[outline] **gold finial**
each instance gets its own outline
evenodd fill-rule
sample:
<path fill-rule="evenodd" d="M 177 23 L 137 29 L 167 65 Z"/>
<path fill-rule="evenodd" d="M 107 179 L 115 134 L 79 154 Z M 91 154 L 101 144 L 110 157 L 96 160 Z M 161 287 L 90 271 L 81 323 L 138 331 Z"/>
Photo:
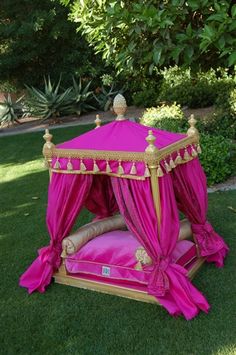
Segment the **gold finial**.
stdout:
<path fill-rule="evenodd" d="M 126 100 L 125 99 L 123 95 L 119 94 L 117 94 L 114 99 L 113 104 L 113 109 L 117 116 L 116 120 L 118 121 L 125 120 L 124 113 L 126 112 L 127 108 Z"/>
<path fill-rule="evenodd" d="M 98 114 L 97 113 L 96 117 L 95 121 L 94 121 L 96 125 L 95 129 L 99 128 L 101 126 L 101 122 L 102 122 L 100 118 L 100 115 Z"/>
<path fill-rule="evenodd" d="M 190 126 L 190 127 L 187 131 L 187 135 L 190 136 L 196 135 L 194 136 L 199 137 L 199 132 L 195 126 L 197 122 L 198 121 L 194 118 L 194 114 L 191 114 L 189 119 L 188 122 Z"/>
<path fill-rule="evenodd" d="M 49 129 L 45 129 L 45 133 L 43 137 L 46 143 L 44 144 L 43 151 L 46 149 L 49 150 L 47 149 L 51 150 L 54 146 L 54 145 L 51 141 L 53 137 L 49 132 Z"/>
<path fill-rule="evenodd" d="M 145 150 L 146 153 L 154 153 L 158 151 L 157 147 L 154 144 L 156 140 L 156 138 L 153 134 L 153 131 L 151 130 L 148 131 L 148 136 L 146 137 L 146 141 L 147 141 L 149 145 L 148 146 Z"/>

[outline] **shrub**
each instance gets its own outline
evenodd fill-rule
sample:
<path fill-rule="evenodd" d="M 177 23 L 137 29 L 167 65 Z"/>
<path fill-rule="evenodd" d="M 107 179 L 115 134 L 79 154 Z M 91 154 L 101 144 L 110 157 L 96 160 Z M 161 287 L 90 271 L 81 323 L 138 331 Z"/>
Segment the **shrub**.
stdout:
<path fill-rule="evenodd" d="M 182 132 L 186 126 L 187 121 L 184 116 L 184 114 L 179 105 L 175 103 L 171 105 L 166 105 L 164 104 L 155 108 L 155 107 L 150 108 L 145 111 L 141 119 L 141 123 L 147 126 L 155 127 L 161 129 L 168 130 L 176 132 Z"/>
<path fill-rule="evenodd" d="M 233 170 L 233 146 L 231 141 L 222 136 L 212 136 L 205 134 L 201 134 L 201 140 L 202 154 L 200 154 L 200 160 L 206 174 L 207 178 L 208 185 L 210 186 L 216 183 L 219 183 L 224 181 L 232 174 Z"/>
<path fill-rule="evenodd" d="M 71 114 L 75 113 L 80 116 L 82 112 L 83 113 L 90 111 L 95 110 L 95 107 L 91 105 L 91 103 L 93 96 L 93 91 L 89 90 L 91 85 L 91 81 L 85 84 L 82 82 L 82 78 L 79 79 L 79 83 L 78 84 L 74 77 L 73 76 L 73 84 L 71 96 L 71 107 L 69 104 L 69 107 L 62 113 L 67 114 Z"/>
<path fill-rule="evenodd" d="M 235 154 L 234 146 L 231 141 L 223 136 L 214 136 L 207 134 L 201 132 L 204 131 L 204 125 L 200 122 L 198 122 L 197 127 L 201 133 L 200 136 L 200 141 L 202 149 L 202 153 L 199 157 L 207 177 L 208 185 L 212 185 L 216 183 L 222 182 L 228 178 L 233 173 Z M 141 122 L 146 125 L 175 132 L 179 132 L 186 133 L 189 126 L 187 120 L 181 110 L 179 105 L 174 104 L 170 106 L 166 105 L 148 109 L 144 113 Z"/>

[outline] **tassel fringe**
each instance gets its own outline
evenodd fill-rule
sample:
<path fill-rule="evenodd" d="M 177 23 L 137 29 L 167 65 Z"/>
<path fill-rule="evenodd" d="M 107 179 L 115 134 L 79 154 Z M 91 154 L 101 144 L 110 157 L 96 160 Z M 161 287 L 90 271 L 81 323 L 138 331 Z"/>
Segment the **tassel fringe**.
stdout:
<path fill-rule="evenodd" d="M 174 160 L 173 162 L 173 160 L 172 156 L 170 156 L 169 164 L 172 170 L 173 169 L 176 167 Z"/>
<path fill-rule="evenodd" d="M 167 173 L 168 173 L 172 170 L 170 166 L 167 162 L 168 161 L 164 160 L 164 165 Z"/>
<path fill-rule="evenodd" d="M 106 173 L 111 173 L 112 171 L 112 170 L 109 164 L 109 161 L 106 161 Z"/>
<path fill-rule="evenodd" d="M 119 161 L 119 164 L 117 172 L 119 175 L 123 175 L 124 174 L 124 170 L 121 164 L 121 161 Z"/>
<path fill-rule="evenodd" d="M 144 178 L 145 177 L 150 177 L 150 172 L 148 167 L 146 163 L 145 166 Z"/>
<path fill-rule="evenodd" d="M 85 163 L 84 165 L 82 158 L 80 161 L 80 171 L 86 171 L 86 168 Z"/>
<path fill-rule="evenodd" d="M 200 154 L 202 153 L 202 150 L 200 144 L 198 144 L 197 147 L 197 153 Z"/>
<path fill-rule="evenodd" d="M 130 172 L 131 175 L 136 175 L 137 174 L 137 170 L 136 167 L 135 162 L 133 162 Z"/>
<path fill-rule="evenodd" d="M 193 158 L 197 157 L 198 154 L 193 145 L 191 147 L 191 153 L 192 157 L 195 157 Z"/>
<path fill-rule="evenodd" d="M 70 157 L 67 164 L 67 170 L 71 170 L 69 171 L 73 170 L 73 166 L 71 162 Z"/>
<path fill-rule="evenodd" d="M 187 148 L 185 148 L 184 156 L 184 160 L 187 161 L 191 160 L 191 157 L 188 152 Z"/>
<path fill-rule="evenodd" d="M 60 169 L 61 167 L 59 160 L 59 159 L 58 157 L 54 165 L 54 169 Z"/>
<path fill-rule="evenodd" d="M 96 173 L 100 171 L 98 166 L 95 160 L 92 162 L 94 163 L 93 166 L 93 172 Z"/>
<path fill-rule="evenodd" d="M 178 150 L 177 156 L 175 160 L 175 165 L 181 164 L 182 162 L 182 158 L 179 151 Z"/>
<path fill-rule="evenodd" d="M 157 176 L 160 177 L 162 177 L 164 174 L 162 169 L 159 163 L 158 165 L 157 172 Z"/>

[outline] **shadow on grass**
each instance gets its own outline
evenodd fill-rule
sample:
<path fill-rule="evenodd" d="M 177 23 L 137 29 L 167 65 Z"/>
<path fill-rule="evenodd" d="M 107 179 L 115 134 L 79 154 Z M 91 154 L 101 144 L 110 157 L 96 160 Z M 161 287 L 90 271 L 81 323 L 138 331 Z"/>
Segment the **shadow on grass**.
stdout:
<path fill-rule="evenodd" d="M 209 315 L 201 314 L 196 319 L 188 322 L 181 318 L 175 319 L 167 315 L 166 311 L 157 306 L 65 286 L 54 284 L 43 295 L 36 293 L 28 297 L 26 290 L 18 288 L 18 278 L 36 256 L 36 250 L 42 246 L 47 245 L 49 240 L 45 224 L 48 176 L 46 171 L 38 173 L 34 173 L 0 185 L 1 209 L 0 270 L 1 283 L 0 294 L 0 314 L 1 330 L 0 334 L 1 352 L 5 354 L 81 354 L 122 355 L 143 354 L 184 355 L 227 354 L 234 353 L 236 328 L 235 321 L 235 300 L 236 288 L 235 277 L 236 243 L 235 239 L 236 221 L 235 215 L 229 212 L 225 206 L 235 204 L 236 192 L 214 194 L 210 196 L 210 220 L 230 245 L 231 251 L 224 269 L 220 270 L 211 265 L 206 265 L 193 282 L 206 296 L 212 307 Z M 32 196 L 38 196 L 39 200 L 32 200 Z"/>

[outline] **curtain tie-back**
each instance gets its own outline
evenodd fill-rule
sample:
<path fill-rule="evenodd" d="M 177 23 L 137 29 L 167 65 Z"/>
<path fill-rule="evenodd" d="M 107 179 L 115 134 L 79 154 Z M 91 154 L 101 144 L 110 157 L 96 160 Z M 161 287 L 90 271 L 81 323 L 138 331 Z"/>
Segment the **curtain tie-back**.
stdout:
<path fill-rule="evenodd" d="M 54 267 L 59 267 L 60 263 L 60 255 L 61 251 L 60 247 L 56 245 L 51 244 L 48 246 L 46 246 L 42 248 L 38 251 L 39 256 L 42 263 L 47 263 Z"/>
<path fill-rule="evenodd" d="M 194 234 L 200 248 L 201 256 L 207 256 L 213 254 L 217 252 L 224 246 L 224 242 L 223 241 L 217 234 L 214 230 L 211 224 L 207 221 L 203 224 L 193 224 L 191 225 L 193 234 Z"/>
<path fill-rule="evenodd" d="M 167 273 L 166 275 L 166 270 L 170 263 L 170 257 L 158 257 L 154 262 L 154 267 L 152 272 L 151 272 L 149 280 L 148 289 L 149 294 L 156 296 L 164 296 L 165 294 L 169 289 L 169 279 Z"/>

